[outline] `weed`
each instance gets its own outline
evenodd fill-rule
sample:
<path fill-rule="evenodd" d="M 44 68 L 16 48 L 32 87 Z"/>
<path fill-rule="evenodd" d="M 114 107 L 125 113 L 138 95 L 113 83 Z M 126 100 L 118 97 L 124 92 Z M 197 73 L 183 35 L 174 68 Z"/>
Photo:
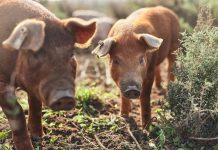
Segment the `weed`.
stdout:
<path fill-rule="evenodd" d="M 92 134 L 95 133 L 105 130 L 116 131 L 117 128 L 118 130 L 119 122 L 120 120 L 115 116 L 106 117 L 98 118 L 93 118 L 83 113 L 76 115 L 73 119 L 82 129 L 83 132 L 90 133 Z"/>
<path fill-rule="evenodd" d="M 4 131 L 0 132 L 0 141 L 3 141 L 7 139 L 5 138 L 8 138 L 9 131 Z"/>

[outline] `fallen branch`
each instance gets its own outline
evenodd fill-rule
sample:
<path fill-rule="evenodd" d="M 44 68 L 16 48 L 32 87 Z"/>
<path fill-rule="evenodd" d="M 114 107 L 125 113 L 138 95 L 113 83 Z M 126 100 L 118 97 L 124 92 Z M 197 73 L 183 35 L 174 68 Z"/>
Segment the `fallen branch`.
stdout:
<path fill-rule="evenodd" d="M 108 150 L 101 142 L 98 137 L 99 136 L 95 135 L 94 136 L 99 146 L 104 150 Z"/>
<path fill-rule="evenodd" d="M 208 138 L 201 138 L 193 137 L 189 137 L 189 139 L 193 140 L 206 141 L 211 141 L 218 140 L 218 137 Z"/>
<path fill-rule="evenodd" d="M 127 125 L 127 130 L 130 135 L 135 142 L 139 150 L 143 150 L 142 149 L 140 145 L 135 137 L 131 131 L 129 125 Z"/>

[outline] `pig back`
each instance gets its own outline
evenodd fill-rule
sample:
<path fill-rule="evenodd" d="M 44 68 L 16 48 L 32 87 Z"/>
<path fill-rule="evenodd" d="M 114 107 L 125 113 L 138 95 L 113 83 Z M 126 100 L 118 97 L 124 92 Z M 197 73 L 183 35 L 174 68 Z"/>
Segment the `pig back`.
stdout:
<path fill-rule="evenodd" d="M 28 0 L 0 0 L 0 19 L 1 17 L 0 24 L 0 81 L 8 82 L 10 79 L 11 74 L 15 68 L 18 51 L 8 50 L 4 49 L 2 46 L 2 42 L 8 38 L 17 24 L 26 19 L 30 18 L 34 18 L 42 20 L 57 20 L 57 18 L 51 13 L 49 11 L 39 4 L 35 2 Z"/>
<path fill-rule="evenodd" d="M 179 31 L 180 33 L 180 28 L 178 18 L 175 13 L 170 10 L 167 8 L 161 6 L 157 6 L 155 7 L 147 8 L 143 8 L 136 11 L 131 14 L 127 19 L 129 22 L 133 22 L 133 23 L 135 27 L 135 31 L 139 33 L 148 33 L 156 36 L 163 39 L 163 43 L 157 53 L 156 51 L 157 57 L 157 64 L 158 64 L 162 62 L 164 58 L 166 58 L 169 53 L 171 53 L 178 48 L 179 44 L 179 40 L 180 36 Z"/>

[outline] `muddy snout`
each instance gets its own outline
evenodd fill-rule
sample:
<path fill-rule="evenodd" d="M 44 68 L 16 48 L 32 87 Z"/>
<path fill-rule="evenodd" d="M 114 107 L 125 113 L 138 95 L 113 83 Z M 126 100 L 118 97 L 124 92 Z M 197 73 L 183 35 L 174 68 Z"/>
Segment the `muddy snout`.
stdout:
<path fill-rule="evenodd" d="M 128 84 L 124 85 L 122 92 L 125 97 L 129 99 L 135 99 L 139 98 L 139 97 L 141 93 L 141 88 L 138 83 L 128 83 L 130 84 L 126 83 Z"/>
<path fill-rule="evenodd" d="M 76 102 L 74 98 L 73 92 L 70 88 L 69 90 L 57 90 L 54 92 L 51 93 L 55 93 L 51 95 L 49 99 L 49 106 L 51 109 L 56 111 L 61 110 L 70 110 L 74 108 L 76 104 Z"/>

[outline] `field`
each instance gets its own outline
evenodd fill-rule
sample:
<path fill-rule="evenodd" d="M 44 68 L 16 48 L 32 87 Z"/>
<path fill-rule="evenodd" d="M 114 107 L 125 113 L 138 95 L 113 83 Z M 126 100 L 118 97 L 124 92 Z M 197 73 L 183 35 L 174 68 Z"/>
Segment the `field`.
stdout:
<path fill-rule="evenodd" d="M 160 91 L 153 85 L 151 97 L 152 118 L 144 129 L 140 123 L 140 107 L 139 100 L 132 100 L 132 104 L 130 116 L 125 118 L 120 116 L 120 95 L 119 90 L 109 75 L 108 70 L 108 57 L 100 59 L 91 54 L 91 51 L 86 49 L 82 50 L 77 49 L 75 53 L 77 62 L 76 93 L 75 97 L 77 102 L 76 109 L 69 111 L 53 111 L 43 105 L 42 120 L 44 134 L 43 138 L 31 137 L 35 150 L 218 150 L 218 77 L 218 37 L 217 18 L 218 14 L 215 9 L 218 3 L 212 0 L 210 0 L 210 4 L 211 8 L 202 5 L 200 10 L 200 2 L 196 1 L 181 1 L 173 0 L 169 2 L 144 0 L 133 4 L 129 2 L 127 6 L 128 9 L 120 12 L 121 8 L 113 6 L 113 9 L 108 7 L 105 10 L 111 9 L 117 19 L 125 17 L 129 14 L 131 9 L 137 9 L 143 6 L 152 6 L 158 4 L 169 7 L 178 14 L 180 21 L 182 38 L 180 48 L 177 52 L 177 61 L 174 67 L 174 72 L 176 76 L 176 80 L 167 85 L 167 69 L 168 63 L 166 59 L 161 65 L 162 86 L 169 92 Z M 12 134 L 7 120 L 0 106 L 0 150 L 14 150 L 15 148 L 12 139 Z M 39 0 L 44 6 L 56 14 L 59 18 L 65 18 L 72 15 L 75 8 L 67 8 L 67 0 L 63 1 L 55 1 Z M 16 94 L 18 101 L 22 106 L 27 120 L 28 116 L 28 103 L 26 93 L 20 89 L 16 89 Z"/>
<path fill-rule="evenodd" d="M 41 139 L 33 139 L 33 142 L 36 149 L 53 149 L 124 149 L 150 149 L 154 148 L 157 141 L 159 142 L 159 136 L 157 131 L 152 131 L 152 134 L 147 130 L 140 128 L 139 100 L 133 101 L 131 116 L 130 118 L 123 118 L 119 116 L 119 92 L 112 80 L 110 84 L 106 85 L 105 80 L 105 63 L 101 60 L 98 59 L 93 56 L 86 54 L 88 56 L 80 55 L 77 56 L 78 64 L 77 86 L 77 108 L 69 112 L 55 112 L 48 109 L 44 108 L 43 113 L 43 123 L 45 136 Z M 11 132 L 5 116 L 1 112 L 0 127 L 0 146 L 4 149 L 11 149 L 12 140 L 11 139 Z M 153 119 L 151 124 L 158 124 L 159 120 L 157 113 L 161 111 L 160 104 L 164 104 L 164 96 L 158 93 L 158 91 L 154 86 L 152 94 L 152 109 Z M 25 92 L 17 90 L 17 94 L 19 101 L 22 105 L 25 111 L 26 117 L 28 116 L 28 106 Z M 164 62 L 162 66 L 162 75 L 164 80 L 164 84 L 166 84 L 166 70 L 167 62 Z M 168 146 L 170 146 L 170 140 L 169 142 Z M 88 59 L 88 62 L 84 61 Z"/>

